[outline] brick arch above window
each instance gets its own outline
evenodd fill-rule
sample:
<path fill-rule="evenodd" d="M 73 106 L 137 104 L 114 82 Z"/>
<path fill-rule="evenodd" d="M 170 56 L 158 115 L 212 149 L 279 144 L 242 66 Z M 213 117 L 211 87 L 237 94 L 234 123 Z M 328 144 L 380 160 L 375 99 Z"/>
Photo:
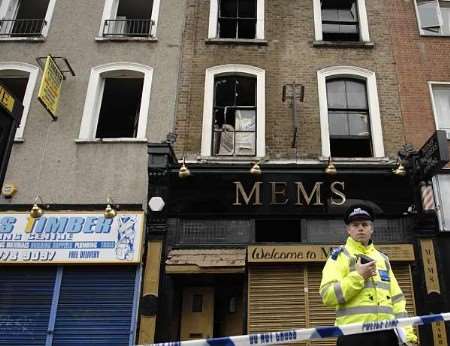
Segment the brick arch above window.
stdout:
<path fill-rule="evenodd" d="M 150 102 L 151 88 L 153 71 L 152 67 L 137 63 L 127 62 L 119 62 L 115 63 L 110 63 L 94 67 L 91 70 L 87 92 L 80 129 L 79 136 L 79 141 L 91 141 L 96 140 L 96 134 L 105 83 L 105 78 L 143 78 L 142 93 L 140 97 L 140 105 L 138 115 L 137 129 L 136 136 L 125 138 L 128 140 L 146 141 L 146 132 Z M 120 140 L 121 138 L 114 139 L 109 140 Z"/>
<path fill-rule="evenodd" d="M 28 79 L 22 101 L 24 109 L 22 115 L 20 125 L 17 129 L 15 135 L 15 140 L 22 140 L 24 131 L 32 99 L 33 93 L 37 80 L 39 72 L 39 67 L 27 63 L 17 62 L 2 62 L 0 65 L 0 78 L 26 78 Z"/>
<path fill-rule="evenodd" d="M 363 68 L 352 66 L 331 66 L 317 71 L 318 83 L 318 90 L 320 113 L 322 152 L 322 157 L 328 157 L 331 155 L 330 144 L 330 135 L 328 115 L 327 89 L 326 84 L 327 80 L 334 78 L 347 78 L 363 80 L 366 84 L 368 107 L 370 115 L 370 128 L 372 136 L 373 154 L 374 158 L 383 158 L 385 154 L 384 149 L 382 129 L 381 119 L 378 96 L 376 77 L 375 72 Z"/>
<path fill-rule="evenodd" d="M 219 76 L 232 75 L 250 76 L 256 78 L 256 139 L 256 157 L 265 157 L 265 70 L 251 65 L 230 64 L 211 67 L 206 69 L 205 78 L 204 101 L 202 132 L 201 155 L 205 157 L 212 156 L 212 134 L 213 118 L 214 96 L 214 79 Z"/>

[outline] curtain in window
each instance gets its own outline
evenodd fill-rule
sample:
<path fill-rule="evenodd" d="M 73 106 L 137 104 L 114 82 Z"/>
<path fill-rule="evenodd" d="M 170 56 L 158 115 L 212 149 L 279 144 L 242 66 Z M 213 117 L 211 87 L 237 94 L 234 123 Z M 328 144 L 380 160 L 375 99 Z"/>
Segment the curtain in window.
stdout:
<path fill-rule="evenodd" d="M 435 114 L 437 121 L 439 129 L 446 129 L 450 130 L 450 85 L 448 86 L 433 86 L 433 91 L 434 103 L 436 114 Z"/>

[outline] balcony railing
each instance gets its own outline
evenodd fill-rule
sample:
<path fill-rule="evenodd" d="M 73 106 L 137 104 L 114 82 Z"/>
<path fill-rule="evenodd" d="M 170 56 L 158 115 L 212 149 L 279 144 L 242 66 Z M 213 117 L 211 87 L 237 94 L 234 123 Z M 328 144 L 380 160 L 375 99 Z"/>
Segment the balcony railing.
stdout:
<path fill-rule="evenodd" d="M 106 37 L 152 37 L 151 31 L 154 21 L 150 19 L 117 19 L 111 20 L 109 19 L 105 21 L 103 29 L 103 36 Z"/>
<path fill-rule="evenodd" d="M 42 37 L 42 32 L 44 27 L 47 23 L 45 19 L 18 19 L 14 20 L 0 20 L 0 37 Z"/>

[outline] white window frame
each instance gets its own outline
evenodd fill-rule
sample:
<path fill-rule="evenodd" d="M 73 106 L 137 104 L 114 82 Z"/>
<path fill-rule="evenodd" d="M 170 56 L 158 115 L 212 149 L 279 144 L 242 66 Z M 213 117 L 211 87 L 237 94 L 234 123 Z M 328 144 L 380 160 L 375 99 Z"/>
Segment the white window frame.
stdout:
<path fill-rule="evenodd" d="M 429 36 L 446 37 L 450 36 L 449 34 L 445 34 L 435 33 L 425 30 L 422 29 L 422 25 L 420 17 L 419 8 L 418 10 L 417 0 L 414 0 L 414 5 L 416 13 L 417 23 L 419 32 L 421 36 Z M 440 21 L 440 25 L 442 25 L 442 18 L 440 10 L 438 12 L 438 20 Z M 440 9 L 439 5 L 439 1 L 446 2 L 450 2 L 450 0 L 433 0 L 436 1 L 439 8 Z"/>
<path fill-rule="evenodd" d="M 33 95 L 39 72 L 39 67 L 30 64 L 19 62 L 2 62 L 0 65 L 0 71 L 7 70 L 14 70 L 27 73 L 28 75 L 28 81 L 23 100 L 23 111 L 20 124 L 16 131 L 15 136 L 15 140 L 19 141 L 23 140 L 23 134 L 29 111 Z"/>
<path fill-rule="evenodd" d="M 432 109 L 435 122 L 435 126 L 437 130 L 441 129 L 439 126 L 439 120 L 437 114 L 435 103 L 435 100 L 433 92 L 433 86 L 448 86 L 448 87 L 450 91 L 450 82 L 445 82 L 429 81 L 428 83 L 430 95 L 432 103 Z M 446 131 L 447 135 L 447 139 L 450 139 L 450 129 L 442 129 Z"/>
<path fill-rule="evenodd" d="M 111 19 L 115 19 L 117 15 L 117 11 L 118 7 L 120 1 L 127 1 L 125 0 L 105 0 L 105 3 L 99 30 L 98 36 L 103 38 L 103 29 L 105 20 Z M 154 23 L 151 27 L 151 31 L 150 33 L 153 38 L 156 38 L 158 20 L 159 16 L 160 6 L 160 0 L 153 0 L 153 4 L 151 18 L 150 18 Z"/>
<path fill-rule="evenodd" d="M 378 158 L 384 158 L 385 153 L 384 150 L 382 127 L 377 88 L 376 76 L 374 72 L 363 68 L 351 66 L 332 66 L 317 71 L 318 85 L 318 90 L 320 113 L 322 152 L 323 157 L 331 157 L 329 128 L 328 117 L 328 102 L 327 97 L 326 82 L 329 77 L 341 77 L 358 79 L 366 81 L 366 83 L 371 134 L 371 138 L 373 149 L 373 157 Z"/>
<path fill-rule="evenodd" d="M 143 73 L 144 77 L 138 124 L 138 128 L 136 137 L 118 138 L 111 138 L 101 139 L 104 141 L 121 141 L 125 140 L 132 141 L 146 141 L 146 131 L 149 114 L 151 88 L 153 72 L 153 68 L 142 64 L 127 62 L 118 62 L 92 67 L 90 76 L 80 129 L 78 141 L 99 141 L 100 139 L 96 138 L 96 133 L 101 105 L 103 97 L 105 76 L 108 77 L 107 72 L 122 71 L 133 71 Z"/>
<path fill-rule="evenodd" d="M 56 2 L 56 0 L 49 0 L 49 2 L 45 18 L 46 24 L 43 28 L 42 33 L 42 37 L 46 38 L 47 37 L 51 22 Z M 0 2 L 0 19 L 12 19 L 10 18 L 6 18 L 7 12 L 8 6 L 9 8 L 10 3 L 18 0 L 5 0 L 2 2 Z M 34 40 L 37 38 L 33 37 L 2 37 L 0 40 Z"/>
<path fill-rule="evenodd" d="M 440 185 L 447 183 L 450 177 L 449 175 L 438 174 L 432 178 L 434 198 L 436 206 L 436 209 L 438 217 L 439 227 L 440 231 L 450 231 L 450 224 L 447 223 L 446 220 L 450 219 L 448 214 L 450 211 L 447 207 L 450 203 L 449 199 L 450 197 L 449 195 L 442 192 Z"/>
<path fill-rule="evenodd" d="M 203 115 L 201 151 L 201 155 L 205 157 L 212 157 L 212 137 L 213 115 L 214 85 L 214 81 L 215 77 L 223 74 L 236 75 L 242 75 L 256 77 L 257 84 L 256 97 L 256 102 L 257 118 L 256 122 L 257 126 L 256 131 L 256 157 L 265 157 L 265 70 L 251 65 L 230 64 L 211 67 L 206 69 L 205 80 Z M 235 157 L 227 157 L 229 160 Z"/>
<path fill-rule="evenodd" d="M 218 34 L 218 25 L 219 3 L 220 0 L 210 0 L 210 9 L 209 20 L 208 39 L 219 39 Z M 257 0 L 257 13 L 256 28 L 256 32 L 255 39 L 262 40 L 264 39 L 264 24 L 265 0 Z"/>
<path fill-rule="evenodd" d="M 368 26 L 368 21 L 365 0 L 357 0 L 357 6 L 359 23 L 360 41 L 365 42 L 370 42 L 370 38 Z M 323 41 L 322 19 L 321 12 L 321 0 L 313 0 L 314 23 L 315 33 L 315 41 Z"/>

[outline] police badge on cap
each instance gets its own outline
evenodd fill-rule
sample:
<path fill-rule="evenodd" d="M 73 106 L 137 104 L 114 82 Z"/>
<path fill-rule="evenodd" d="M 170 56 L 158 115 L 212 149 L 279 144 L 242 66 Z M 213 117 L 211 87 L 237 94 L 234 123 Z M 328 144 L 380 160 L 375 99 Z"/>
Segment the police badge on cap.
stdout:
<path fill-rule="evenodd" d="M 359 204 L 357 205 L 353 205 L 349 207 L 346 211 L 344 215 L 344 220 L 345 224 L 349 224 L 353 221 L 367 220 L 374 221 L 374 214 L 372 209 L 368 206 L 364 204 Z"/>

